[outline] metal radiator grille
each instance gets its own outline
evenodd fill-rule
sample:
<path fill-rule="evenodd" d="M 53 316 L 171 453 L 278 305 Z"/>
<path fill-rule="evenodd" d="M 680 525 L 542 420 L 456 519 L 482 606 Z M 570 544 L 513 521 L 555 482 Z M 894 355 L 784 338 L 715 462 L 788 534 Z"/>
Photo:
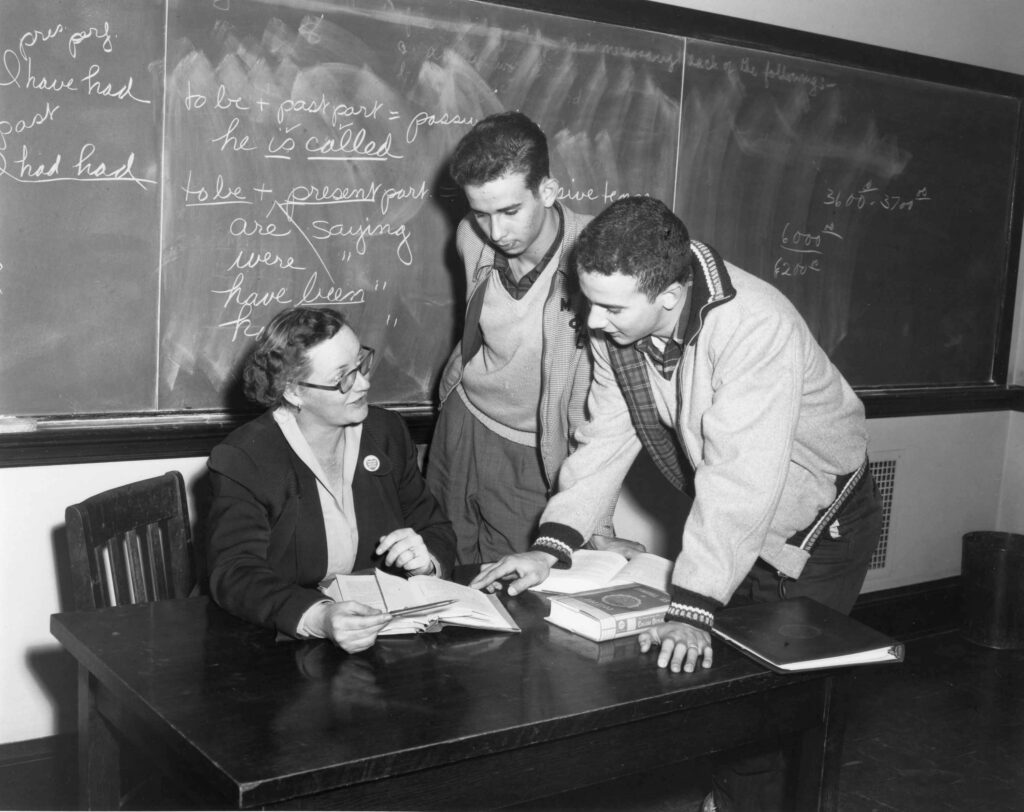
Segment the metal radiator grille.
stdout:
<path fill-rule="evenodd" d="M 891 522 L 892 505 L 897 459 L 873 459 L 869 462 L 869 466 L 878 488 L 882 504 L 882 527 L 879 543 L 869 563 L 869 570 L 880 569 L 885 567 Z"/>

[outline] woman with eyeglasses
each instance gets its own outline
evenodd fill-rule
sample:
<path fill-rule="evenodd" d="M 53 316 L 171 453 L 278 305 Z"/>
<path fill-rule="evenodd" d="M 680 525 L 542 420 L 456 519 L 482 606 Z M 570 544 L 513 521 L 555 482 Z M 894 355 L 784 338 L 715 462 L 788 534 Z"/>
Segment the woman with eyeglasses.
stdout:
<path fill-rule="evenodd" d="M 369 648 L 391 617 L 356 602 L 331 603 L 316 587 L 324 578 L 375 566 L 412 575 L 449 575 L 454 562 L 455 537 L 451 526 L 427 488 L 418 468 L 416 448 L 400 415 L 367 404 L 374 350 L 364 346 L 339 312 L 326 308 L 295 307 L 278 313 L 265 328 L 243 371 L 246 396 L 268 409 L 264 414 L 233 432 L 212 451 L 208 464 L 212 491 L 208 544 L 211 595 L 222 607 L 243 618 L 292 636 L 327 638 L 350 653 Z"/>

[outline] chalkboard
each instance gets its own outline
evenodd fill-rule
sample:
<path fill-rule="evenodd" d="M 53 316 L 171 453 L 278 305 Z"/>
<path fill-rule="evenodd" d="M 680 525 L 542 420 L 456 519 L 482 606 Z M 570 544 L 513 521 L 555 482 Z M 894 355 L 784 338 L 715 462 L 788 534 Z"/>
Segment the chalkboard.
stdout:
<path fill-rule="evenodd" d="M 1019 99 L 753 50 L 691 41 L 688 45 L 676 208 L 693 232 L 719 248 L 728 259 L 774 283 L 796 304 L 819 341 L 855 387 L 991 383 L 1009 262 L 1012 195 L 1018 149 Z"/>
<path fill-rule="evenodd" d="M 0 414 L 39 414 L 150 410 L 155 408 L 158 287 L 160 263 L 159 221 L 162 10 L 158 2 L 4 3 L 0 7 L 0 388 Z"/>
<path fill-rule="evenodd" d="M 444 171 L 452 147 L 478 118 L 505 109 L 522 109 L 548 132 L 563 204 L 593 214 L 623 194 L 650 194 L 671 203 L 695 236 L 787 293 L 850 381 L 861 390 L 1005 383 L 1000 359 L 1020 235 L 1013 208 L 1018 190 L 1022 85 L 1016 78 L 972 68 L 969 81 L 929 78 L 821 55 L 812 58 L 778 47 L 774 30 L 733 42 L 679 29 L 679 10 L 636 2 L 637 24 L 573 16 L 472 0 L 262 2 L 258 0 L 21 0 L 0 4 L 0 414 L 29 416 L 230 412 L 241 407 L 237 373 L 254 337 L 277 309 L 290 304 L 336 305 L 383 358 L 373 379 L 373 400 L 398 407 L 429 407 L 441 365 L 457 337 L 465 292 L 451 238 L 465 205 Z"/>

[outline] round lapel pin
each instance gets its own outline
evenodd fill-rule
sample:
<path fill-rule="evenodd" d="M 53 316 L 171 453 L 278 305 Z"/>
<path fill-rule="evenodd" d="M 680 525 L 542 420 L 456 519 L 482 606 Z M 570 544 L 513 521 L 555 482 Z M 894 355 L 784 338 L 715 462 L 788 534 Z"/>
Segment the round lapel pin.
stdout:
<path fill-rule="evenodd" d="M 376 456 L 371 454 L 366 456 L 363 461 L 363 465 L 366 471 L 373 473 L 379 470 L 381 464 L 379 458 Z"/>

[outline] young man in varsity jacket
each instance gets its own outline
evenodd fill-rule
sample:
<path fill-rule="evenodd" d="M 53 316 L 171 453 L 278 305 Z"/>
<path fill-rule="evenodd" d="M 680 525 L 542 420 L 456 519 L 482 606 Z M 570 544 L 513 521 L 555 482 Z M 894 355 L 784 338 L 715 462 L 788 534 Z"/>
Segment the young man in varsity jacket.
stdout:
<path fill-rule="evenodd" d="M 860 590 L 882 526 L 879 501 L 866 458 L 868 440 L 862 403 L 813 337 L 793 305 L 773 286 L 726 262 L 709 246 L 690 240 L 685 226 L 664 204 L 652 198 L 634 197 L 619 200 L 595 218 L 580 235 L 577 251 L 578 283 L 588 302 L 594 366 L 589 422 L 575 434 L 579 446 L 561 467 L 558 493 L 548 502 L 531 549 L 485 568 L 472 585 L 495 590 L 505 580 L 512 595 L 543 581 L 552 566 L 566 566 L 599 520 L 598 505 L 617 491 L 640 449 L 645 448 L 668 481 L 693 498 L 672 578 L 670 607 L 663 623 L 638 636 L 641 652 L 660 645 L 656 665 L 678 672 L 710 667 L 713 655 L 710 631 L 722 606 L 805 595 L 848 614 Z M 779 775 L 774 757 L 715 772 L 715 792 L 706 800 L 705 809 L 773 808 L 766 774 Z"/>

